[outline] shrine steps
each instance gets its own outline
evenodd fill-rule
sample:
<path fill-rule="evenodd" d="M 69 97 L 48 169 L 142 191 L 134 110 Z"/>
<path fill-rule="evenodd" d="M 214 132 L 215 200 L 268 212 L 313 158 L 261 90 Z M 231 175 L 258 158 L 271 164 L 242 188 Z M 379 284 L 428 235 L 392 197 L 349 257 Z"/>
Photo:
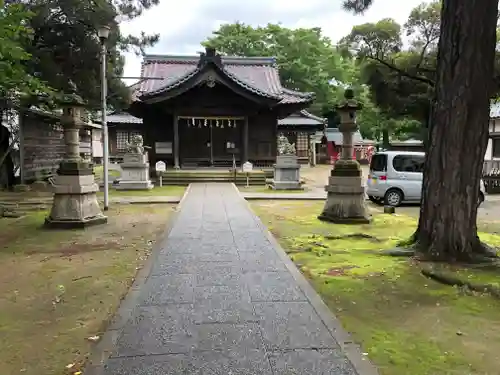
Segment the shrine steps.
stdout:
<path fill-rule="evenodd" d="M 219 182 L 223 183 L 232 182 L 238 185 L 247 185 L 247 174 L 240 171 L 236 172 L 236 175 L 233 171 L 225 170 L 208 170 L 182 170 L 176 171 L 172 170 L 168 170 L 162 174 L 162 183 L 165 185 L 189 185 L 190 183 L 203 182 Z M 261 170 L 256 170 L 248 174 L 248 181 L 249 185 L 258 186 L 264 186 L 266 183 L 266 173 Z"/>

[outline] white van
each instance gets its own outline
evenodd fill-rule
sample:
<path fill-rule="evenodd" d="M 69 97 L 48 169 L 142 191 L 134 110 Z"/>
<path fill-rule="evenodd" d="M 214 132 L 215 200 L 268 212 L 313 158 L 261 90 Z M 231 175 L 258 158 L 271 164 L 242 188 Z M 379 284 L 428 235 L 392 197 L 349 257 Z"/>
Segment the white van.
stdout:
<path fill-rule="evenodd" d="M 421 194 L 423 178 L 423 170 L 425 158 L 425 152 L 387 151 L 375 153 L 372 158 L 367 183 L 367 194 L 370 200 L 377 204 L 383 204 L 393 206 L 398 206 L 404 202 L 410 203 L 412 202 L 417 203 L 421 201 Z M 485 200 L 485 190 L 483 181 L 481 179 L 480 184 L 480 193 L 478 205 Z"/>

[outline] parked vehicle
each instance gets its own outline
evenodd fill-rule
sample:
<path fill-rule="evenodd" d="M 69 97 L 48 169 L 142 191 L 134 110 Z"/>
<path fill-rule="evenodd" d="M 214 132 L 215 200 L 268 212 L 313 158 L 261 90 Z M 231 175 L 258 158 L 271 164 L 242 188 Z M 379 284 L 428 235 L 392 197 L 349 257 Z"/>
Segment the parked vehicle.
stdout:
<path fill-rule="evenodd" d="M 367 184 L 367 194 L 370 200 L 377 204 L 383 204 L 397 207 L 403 203 L 417 203 L 421 201 L 421 195 L 423 179 L 423 170 L 425 158 L 425 153 L 421 152 L 397 151 L 385 151 L 374 154 L 371 161 Z M 478 206 L 485 200 L 485 190 L 484 183 L 481 179 Z"/>

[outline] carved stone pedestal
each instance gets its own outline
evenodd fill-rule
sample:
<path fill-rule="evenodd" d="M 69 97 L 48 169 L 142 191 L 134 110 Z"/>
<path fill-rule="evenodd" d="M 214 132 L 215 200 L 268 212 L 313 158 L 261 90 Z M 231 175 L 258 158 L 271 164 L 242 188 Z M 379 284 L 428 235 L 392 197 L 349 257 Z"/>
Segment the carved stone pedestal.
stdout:
<path fill-rule="evenodd" d="M 137 153 L 126 153 L 124 157 L 123 163 L 121 164 L 122 172 L 118 185 L 116 187 L 117 190 L 151 190 L 154 186 L 149 178 L 149 166 L 147 154 Z"/>
<path fill-rule="evenodd" d="M 99 189 L 95 182 L 91 164 L 76 162 L 63 162 L 55 179 L 54 196 L 52 208 L 49 217 L 46 218 L 45 223 L 46 227 L 67 229 L 76 228 L 83 228 L 88 226 L 107 223 L 107 217 L 103 215 L 96 194 Z"/>
<path fill-rule="evenodd" d="M 358 162 L 351 160 L 338 160 L 329 178 L 329 182 L 325 189 L 327 193 L 327 197 L 323 211 L 318 219 L 340 224 L 365 224 L 370 223 L 370 218 L 367 212 L 365 204 L 365 191 L 362 180 L 362 172 Z"/>
<path fill-rule="evenodd" d="M 271 185 L 272 189 L 277 190 L 302 190 L 300 179 L 300 166 L 298 162 L 298 158 L 294 155 L 281 155 L 277 157 L 277 161 L 274 167 L 274 177 Z"/>

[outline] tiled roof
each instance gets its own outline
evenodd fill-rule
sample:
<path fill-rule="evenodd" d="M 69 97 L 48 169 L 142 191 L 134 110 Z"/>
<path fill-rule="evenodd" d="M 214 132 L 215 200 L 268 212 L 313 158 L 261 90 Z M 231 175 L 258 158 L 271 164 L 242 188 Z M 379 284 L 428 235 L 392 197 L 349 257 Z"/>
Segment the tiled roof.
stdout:
<path fill-rule="evenodd" d="M 334 142 L 338 145 L 342 144 L 342 132 L 341 134 L 338 128 L 327 128 L 325 132 L 326 134 L 327 140 L 330 142 Z M 353 143 L 354 145 L 358 145 L 363 144 L 363 138 L 359 131 L 357 131 L 353 133 Z"/>
<path fill-rule="evenodd" d="M 127 113 L 114 113 L 107 116 L 107 122 L 110 123 L 119 123 L 138 124 L 142 124 L 142 119 L 140 118 L 135 117 Z"/>
<path fill-rule="evenodd" d="M 304 110 L 293 114 L 283 119 L 278 119 L 278 125 L 298 125 L 316 127 L 322 126 L 325 124 L 325 120 L 322 118 L 314 115 Z"/>
<path fill-rule="evenodd" d="M 294 91 L 284 88 L 281 84 L 277 66 L 274 58 L 256 57 L 230 57 L 220 56 L 221 71 L 231 80 L 245 89 L 264 98 L 274 99 L 281 104 L 304 103 L 311 102 L 314 98 L 314 94 Z M 195 76 L 203 69 L 204 65 L 200 63 L 200 56 L 179 56 L 157 55 L 146 55 L 142 64 L 141 76 L 146 79 L 132 86 L 134 100 L 142 100 L 150 96 L 166 92 L 180 86 L 191 78 Z M 160 79 L 147 79 L 149 78 L 162 78 Z"/>
<path fill-rule="evenodd" d="M 142 119 L 131 115 L 129 113 L 123 112 L 112 112 L 107 114 L 106 119 L 107 123 L 133 124 L 142 124 Z M 94 121 L 96 123 L 101 123 L 101 112 L 98 112 L 96 117 Z"/>

